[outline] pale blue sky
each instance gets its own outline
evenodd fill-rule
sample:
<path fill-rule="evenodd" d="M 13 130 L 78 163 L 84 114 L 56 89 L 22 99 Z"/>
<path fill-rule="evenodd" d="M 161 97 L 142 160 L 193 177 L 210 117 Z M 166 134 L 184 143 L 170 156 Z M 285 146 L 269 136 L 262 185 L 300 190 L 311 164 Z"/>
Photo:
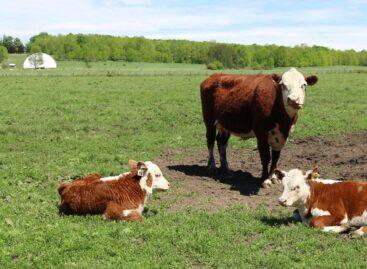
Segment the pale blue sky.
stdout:
<path fill-rule="evenodd" d="M 0 8 L 2 12 L 0 22 L 0 34 L 6 34 L 20 37 L 23 41 L 27 41 L 29 37 L 43 31 L 55 34 L 78 33 L 95 33 L 125 36 L 144 36 L 151 38 L 202 40 L 215 40 L 221 42 L 248 44 L 265 44 L 292 45 L 304 43 L 311 45 L 320 45 L 340 49 L 348 49 L 352 48 L 358 50 L 367 49 L 367 0 L 331 1 L 297 1 L 283 0 L 232 1 L 204 0 L 173 1 L 163 0 L 159 1 L 147 0 L 40 0 L 16 0 L 6 1 L 0 0 Z"/>

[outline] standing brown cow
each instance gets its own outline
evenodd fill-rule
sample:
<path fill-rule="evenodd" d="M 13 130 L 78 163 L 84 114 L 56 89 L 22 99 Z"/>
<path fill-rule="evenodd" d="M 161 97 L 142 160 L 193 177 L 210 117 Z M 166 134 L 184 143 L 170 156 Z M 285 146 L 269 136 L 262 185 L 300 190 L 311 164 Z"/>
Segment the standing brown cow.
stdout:
<path fill-rule="evenodd" d="M 215 170 L 215 162 L 213 150 L 216 138 L 219 152 L 222 172 L 228 172 L 228 166 L 226 152 L 227 143 L 231 134 L 245 139 L 256 137 L 262 165 L 262 174 L 263 186 L 267 187 L 271 184 L 271 180 L 266 180 L 273 172 L 276 167 L 281 151 L 292 127 L 296 122 L 299 109 L 303 107 L 305 99 L 306 86 L 315 84 L 318 80 L 317 76 L 305 77 L 293 67 L 281 76 L 275 74 L 271 75 L 238 75 L 214 74 L 201 83 L 201 97 L 203 116 L 206 127 L 207 144 L 209 152 L 208 169 L 211 171 Z M 270 146 L 272 150 L 270 173 L 268 169 L 270 159 Z"/>

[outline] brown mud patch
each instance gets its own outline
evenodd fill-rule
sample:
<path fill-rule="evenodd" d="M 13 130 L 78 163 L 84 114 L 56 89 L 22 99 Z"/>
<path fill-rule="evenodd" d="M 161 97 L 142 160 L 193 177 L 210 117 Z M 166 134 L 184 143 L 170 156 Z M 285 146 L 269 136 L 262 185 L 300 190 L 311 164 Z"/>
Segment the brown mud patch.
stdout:
<path fill-rule="evenodd" d="M 221 208 L 237 204 L 250 208 L 255 208 L 259 206 L 263 206 L 273 209 L 278 206 L 277 199 L 281 193 L 281 185 L 274 185 L 269 189 L 261 188 L 261 183 L 259 178 L 261 171 L 261 166 L 258 152 L 255 148 L 237 149 L 228 147 L 228 162 L 234 174 L 229 177 L 221 176 L 219 172 L 213 176 L 208 174 L 206 167 L 207 159 L 207 150 L 198 151 L 183 149 L 164 151 L 156 161 L 164 172 L 166 178 L 170 180 L 172 187 L 169 191 L 160 195 L 160 203 L 165 201 L 170 211 L 179 211 L 190 208 L 195 209 L 206 209 L 210 211 L 216 211 Z M 306 170 L 318 167 L 320 172 L 321 178 L 357 180 L 367 180 L 367 132 L 360 132 L 331 138 L 325 137 L 314 137 L 296 140 L 286 146 L 282 151 L 278 167 L 284 170 L 295 168 Z M 219 158 L 216 154 L 217 168 L 219 165 Z"/>

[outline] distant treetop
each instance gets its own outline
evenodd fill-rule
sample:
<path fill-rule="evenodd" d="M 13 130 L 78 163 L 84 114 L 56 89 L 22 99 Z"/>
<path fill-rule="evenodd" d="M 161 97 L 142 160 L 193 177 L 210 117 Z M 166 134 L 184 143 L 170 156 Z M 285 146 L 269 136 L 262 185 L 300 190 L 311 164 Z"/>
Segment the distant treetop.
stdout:
<path fill-rule="evenodd" d="M 143 37 L 118 37 L 107 35 L 93 35 L 77 34 L 59 35 L 55 36 L 44 33 L 32 37 L 27 45 L 27 52 L 44 52 L 53 55 L 57 60 L 103 61 L 108 60 L 116 61 L 120 60 L 132 62 L 190 63 L 207 64 L 209 68 L 242 68 L 246 67 L 257 68 L 266 68 L 292 66 L 302 67 L 307 66 L 358 65 L 367 65 L 367 51 L 357 52 L 353 50 L 342 51 L 319 46 L 308 46 L 304 44 L 292 47 L 273 45 L 245 45 L 218 43 L 213 41 L 207 42 L 200 42 L 184 40 L 169 40 L 147 39 Z"/>

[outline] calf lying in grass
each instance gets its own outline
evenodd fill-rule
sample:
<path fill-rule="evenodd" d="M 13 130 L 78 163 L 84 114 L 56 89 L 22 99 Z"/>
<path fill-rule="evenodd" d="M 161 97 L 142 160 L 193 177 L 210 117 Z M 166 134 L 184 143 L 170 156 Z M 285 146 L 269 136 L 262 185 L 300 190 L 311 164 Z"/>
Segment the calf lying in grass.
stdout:
<path fill-rule="evenodd" d="M 326 180 L 318 179 L 314 180 L 310 178 L 310 173 L 305 173 L 298 169 L 293 169 L 288 172 L 276 170 L 275 174 L 282 182 L 284 189 L 282 194 L 279 199 L 279 203 L 284 206 L 293 206 L 297 207 L 303 221 L 310 224 L 310 226 L 322 229 L 324 231 L 328 231 L 340 233 L 357 228 L 353 233 L 358 236 L 367 234 L 367 182 L 348 181 Z"/>
<path fill-rule="evenodd" d="M 151 162 L 136 162 L 130 159 L 129 164 L 131 171 L 115 177 L 102 178 L 99 174 L 92 174 L 69 183 L 63 183 L 59 186 L 58 191 L 61 197 L 60 210 L 66 214 L 76 214 L 80 215 L 89 214 L 104 214 L 105 219 L 119 220 L 141 221 L 143 209 L 148 198 L 154 189 L 169 190 L 169 183 L 163 176 L 161 171 L 157 165 Z"/>

